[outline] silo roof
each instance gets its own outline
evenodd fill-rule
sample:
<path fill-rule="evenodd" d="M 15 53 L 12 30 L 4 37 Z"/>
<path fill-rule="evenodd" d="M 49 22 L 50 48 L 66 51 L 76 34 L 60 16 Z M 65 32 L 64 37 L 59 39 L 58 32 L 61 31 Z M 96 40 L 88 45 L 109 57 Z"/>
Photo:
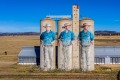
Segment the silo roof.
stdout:
<path fill-rule="evenodd" d="M 65 17 L 60 20 L 69 20 L 69 18 Z"/>
<path fill-rule="evenodd" d="M 47 17 L 43 20 L 51 20 L 51 18 L 49 17 Z"/>
<path fill-rule="evenodd" d="M 36 55 L 36 50 L 34 49 L 37 49 L 33 46 L 24 46 L 26 47 L 22 47 L 22 49 L 19 54 L 18 57 L 27 57 L 25 56 L 30 57 L 36 57 L 37 53 Z M 39 50 L 38 49 L 38 51 L 39 51 Z"/>
<path fill-rule="evenodd" d="M 91 20 L 93 19 L 87 18 L 83 18 L 83 20 Z"/>

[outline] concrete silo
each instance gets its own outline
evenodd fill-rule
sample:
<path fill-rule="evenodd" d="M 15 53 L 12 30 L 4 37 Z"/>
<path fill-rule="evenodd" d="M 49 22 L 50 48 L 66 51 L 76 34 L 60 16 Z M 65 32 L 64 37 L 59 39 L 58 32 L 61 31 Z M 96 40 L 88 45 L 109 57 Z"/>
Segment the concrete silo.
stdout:
<path fill-rule="evenodd" d="M 73 18 L 72 23 L 73 24 L 72 29 L 75 35 L 76 39 L 77 39 L 79 32 L 79 6 L 77 5 L 73 5 L 72 10 L 73 14 L 72 12 L 72 20 Z M 75 43 L 73 46 L 73 52 L 72 50 L 73 54 L 73 69 L 80 69 L 80 62 L 79 49 L 79 45 L 78 47 Z"/>
<path fill-rule="evenodd" d="M 59 37 L 60 33 L 65 29 L 61 27 L 64 26 L 65 22 L 66 23 L 72 24 L 72 21 L 67 18 L 64 18 L 58 21 L 58 35 Z M 62 57 L 64 56 L 61 55 L 62 51 L 62 46 L 58 46 L 58 69 L 61 69 L 63 61 L 62 63 L 61 58 Z M 71 32 L 72 30 L 72 25 L 70 28 Z"/>
<path fill-rule="evenodd" d="M 48 24 L 52 25 L 51 30 L 55 32 L 56 32 L 56 30 L 55 21 L 48 17 L 46 18 L 45 19 L 40 21 L 40 34 L 46 30 L 43 26 L 46 26 L 44 25 Z M 44 47 L 40 46 L 40 68 L 43 69 L 44 67 L 44 61 L 43 48 Z M 56 63 L 55 58 L 56 54 L 55 51 L 56 53 L 55 45 L 54 43 L 54 48 L 53 49 L 54 53 L 53 60 L 52 65 L 53 63 L 53 69 L 55 69 L 55 61 Z"/>
<path fill-rule="evenodd" d="M 92 26 L 89 27 L 89 31 L 91 31 L 94 35 L 94 21 L 89 18 L 85 18 L 82 20 L 80 20 L 80 26 L 84 25 L 83 24 L 83 23 L 87 23 Z M 91 56 L 90 56 L 91 58 L 90 62 L 91 66 L 90 70 L 94 70 L 94 45 L 91 45 Z M 84 30 L 82 29 L 84 28 L 80 28 L 80 31 Z M 81 51 L 81 46 L 80 49 Z"/>

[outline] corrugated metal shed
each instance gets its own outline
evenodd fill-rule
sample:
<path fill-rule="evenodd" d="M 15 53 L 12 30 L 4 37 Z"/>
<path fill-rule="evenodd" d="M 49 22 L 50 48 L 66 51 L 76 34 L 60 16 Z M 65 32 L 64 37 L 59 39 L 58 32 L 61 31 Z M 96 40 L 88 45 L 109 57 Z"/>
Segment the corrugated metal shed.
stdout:
<path fill-rule="evenodd" d="M 105 63 L 110 64 L 120 64 L 120 46 L 95 46 L 95 64 L 107 64 Z M 40 46 L 25 46 L 27 47 L 23 47 L 18 56 L 18 62 L 21 63 L 26 64 L 33 63 L 39 65 L 40 63 Z M 58 64 L 58 48 L 56 45 L 56 64 Z"/>
<path fill-rule="evenodd" d="M 19 57 L 27 57 L 25 56 L 30 57 L 36 57 L 35 48 L 31 46 L 26 46 L 25 48 L 24 46 L 18 56 Z"/>
<path fill-rule="evenodd" d="M 40 47 L 38 46 L 25 46 L 27 47 L 23 47 L 18 56 L 18 63 L 21 64 L 35 64 L 39 65 L 40 61 Z"/>
<path fill-rule="evenodd" d="M 105 57 L 109 56 L 110 57 L 120 57 L 120 46 L 95 46 L 95 57 Z"/>
<path fill-rule="evenodd" d="M 120 64 L 120 46 L 95 46 L 95 58 L 94 61 L 95 59 L 95 64 Z"/>

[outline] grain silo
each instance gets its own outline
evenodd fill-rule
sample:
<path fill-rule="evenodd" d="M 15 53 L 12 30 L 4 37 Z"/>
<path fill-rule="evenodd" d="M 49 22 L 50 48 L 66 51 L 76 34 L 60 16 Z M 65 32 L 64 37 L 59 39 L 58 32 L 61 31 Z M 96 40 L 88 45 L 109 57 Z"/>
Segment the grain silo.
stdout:
<path fill-rule="evenodd" d="M 45 28 L 42 26 L 46 26 L 44 25 L 48 24 L 52 25 L 51 30 L 55 32 L 56 32 L 56 30 L 55 21 L 48 17 L 46 18 L 45 19 L 40 21 L 40 34 L 45 31 Z M 44 61 L 43 48 L 44 47 L 40 46 L 40 68 L 43 69 L 44 67 Z M 54 51 L 53 62 L 52 61 L 53 67 L 54 70 L 55 68 L 55 61 L 56 63 L 55 58 L 56 54 L 55 51 L 56 53 L 55 44 L 53 50 Z"/>
<path fill-rule="evenodd" d="M 94 35 L 94 21 L 89 18 L 85 18 L 82 20 L 80 20 L 80 26 L 84 25 L 83 24 L 83 23 L 87 23 L 92 26 L 89 27 L 89 31 L 91 31 Z M 90 62 L 91 66 L 91 70 L 94 70 L 94 45 L 91 45 L 91 57 L 90 55 L 91 59 Z M 82 29 L 81 27 L 80 31 L 84 30 Z"/>
<path fill-rule="evenodd" d="M 67 18 L 63 18 L 63 19 L 58 21 L 58 37 L 60 34 L 64 29 L 61 27 L 64 26 L 65 22 L 66 23 L 72 24 L 72 21 Z M 64 57 L 61 55 L 62 51 L 62 46 L 58 46 L 58 67 L 60 70 L 62 66 L 61 62 L 62 64 L 61 57 Z M 70 28 L 71 32 L 72 30 L 72 25 Z"/>

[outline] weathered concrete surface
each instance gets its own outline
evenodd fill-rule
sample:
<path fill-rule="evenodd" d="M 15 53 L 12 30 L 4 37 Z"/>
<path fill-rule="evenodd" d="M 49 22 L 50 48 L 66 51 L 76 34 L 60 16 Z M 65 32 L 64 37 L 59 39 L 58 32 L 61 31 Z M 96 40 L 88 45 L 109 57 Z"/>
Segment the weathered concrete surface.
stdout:
<path fill-rule="evenodd" d="M 72 12 L 73 10 L 73 16 L 72 25 L 73 23 L 72 29 L 74 33 L 76 38 L 77 38 L 77 37 L 79 33 L 79 6 L 77 5 L 73 5 L 72 10 L 73 8 Z M 79 50 L 79 46 L 76 45 L 78 44 L 74 44 L 73 47 L 73 62 L 72 60 L 73 64 L 73 69 L 80 69 L 80 61 Z"/>
<path fill-rule="evenodd" d="M 64 18 L 58 22 L 58 37 L 60 34 L 64 29 L 61 27 L 64 26 L 65 22 L 66 23 L 72 24 L 72 21 L 66 18 Z M 60 54 L 62 54 L 62 46 L 58 46 L 58 68 L 61 69 L 61 64 L 64 62 L 61 61 L 61 57 L 64 57 Z M 72 25 L 70 28 L 71 32 L 72 30 Z"/>
<path fill-rule="evenodd" d="M 56 32 L 55 21 L 49 18 L 45 18 L 45 19 L 40 21 L 41 25 L 40 23 L 41 27 L 40 25 L 40 34 L 46 30 L 43 26 L 46 24 L 51 24 L 52 25 L 51 30 L 55 32 Z M 44 61 L 43 48 L 44 47 L 40 46 L 40 68 L 43 69 L 44 67 Z M 53 69 L 55 69 L 56 59 L 55 58 L 56 54 L 55 43 L 53 49 L 53 56 L 54 54 L 53 59 L 52 65 L 53 63 Z"/>
<path fill-rule="evenodd" d="M 80 21 L 80 26 L 82 26 L 83 23 L 87 23 L 92 26 L 89 27 L 89 31 L 91 31 L 94 35 L 94 21 L 88 18 L 86 18 Z M 91 65 L 91 69 L 89 70 L 94 70 L 94 45 L 91 45 L 91 53 L 90 51 L 91 55 L 90 54 L 91 58 L 90 63 Z M 81 28 L 80 31 L 84 30 Z M 80 47 L 80 49 L 81 49 L 81 48 Z"/>

